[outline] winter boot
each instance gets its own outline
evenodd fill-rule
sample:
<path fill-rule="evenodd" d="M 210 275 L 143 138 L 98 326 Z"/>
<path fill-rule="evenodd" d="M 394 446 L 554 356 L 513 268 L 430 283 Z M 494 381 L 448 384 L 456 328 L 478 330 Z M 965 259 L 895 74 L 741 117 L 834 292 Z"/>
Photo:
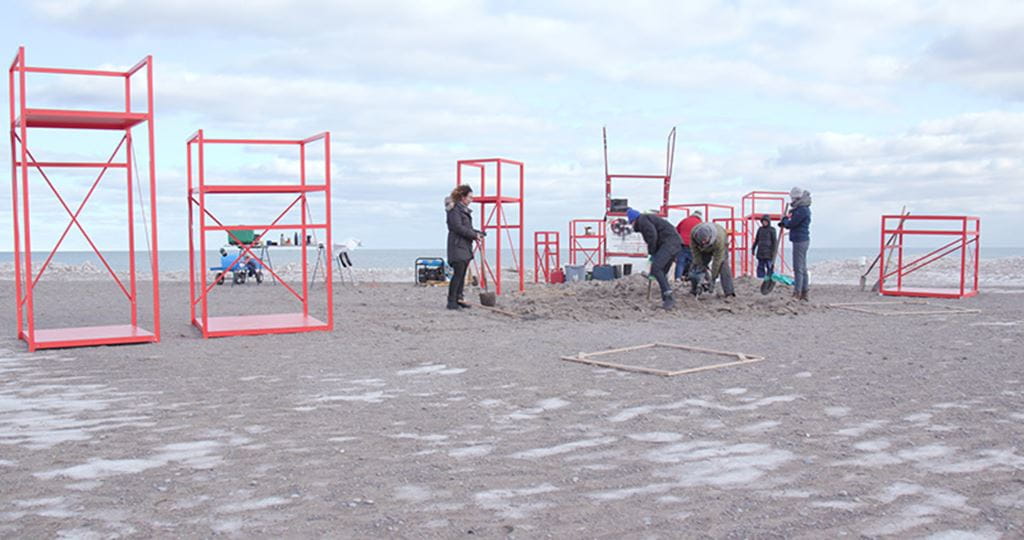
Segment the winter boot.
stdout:
<path fill-rule="evenodd" d="M 661 307 L 666 310 L 673 310 L 676 306 L 676 302 L 671 292 L 668 292 L 662 295 L 663 302 Z"/>

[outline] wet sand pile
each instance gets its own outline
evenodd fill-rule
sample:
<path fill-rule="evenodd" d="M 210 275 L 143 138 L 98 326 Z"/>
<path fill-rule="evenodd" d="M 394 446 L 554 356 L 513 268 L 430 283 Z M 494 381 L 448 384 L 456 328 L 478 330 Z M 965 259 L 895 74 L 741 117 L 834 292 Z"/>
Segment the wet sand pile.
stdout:
<path fill-rule="evenodd" d="M 789 297 L 791 289 L 782 286 L 768 295 L 761 295 L 757 288 L 761 282 L 748 279 L 740 279 L 736 281 L 737 298 L 724 298 L 717 295 L 703 295 L 697 299 L 688 294 L 689 287 L 678 283 L 674 294 L 678 307 L 672 312 L 663 311 L 657 283 L 652 283 L 649 300 L 647 278 L 640 275 L 632 275 L 613 281 L 590 281 L 577 283 L 534 287 L 521 294 L 508 295 L 499 299 L 499 308 L 525 317 L 582 321 L 618 320 L 656 317 L 714 318 L 723 316 L 764 315 L 784 316 L 801 314 L 823 309 L 813 303 L 796 302 Z"/>

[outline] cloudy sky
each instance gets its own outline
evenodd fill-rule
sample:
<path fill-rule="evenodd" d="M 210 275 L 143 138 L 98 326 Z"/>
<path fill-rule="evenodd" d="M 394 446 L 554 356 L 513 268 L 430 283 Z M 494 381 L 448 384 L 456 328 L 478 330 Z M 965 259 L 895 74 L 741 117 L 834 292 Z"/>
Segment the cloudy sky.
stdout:
<path fill-rule="evenodd" d="M 186 247 L 185 139 L 199 127 L 212 136 L 299 138 L 329 129 L 333 136 L 335 238 L 356 237 L 374 248 L 439 248 L 445 239 L 441 198 L 453 185 L 456 159 L 502 156 L 526 162 L 527 230 L 565 230 L 570 219 L 603 215 L 602 126 L 608 126 L 612 172 L 655 173 L 663 168 L 665 137 L 674 125 L 678 130 L 672 202 L 738 204 L 742 194 L 752 190 L 785 190 L 797 184 L 814 193 L 814 245 L 837 247 L 876 245 L 879 214 L 896 212 L 972 214 L 983 218 L 984 246 L 1021 246 L 1024 203 L 1024 3 L 984 1 L 784 1 L 588 2 L 436 0 L 432 1 L 190 0 L 39 0 L 7 4 L 0 26 L 9 59 L 25 44 L 29 66 L 127 67 L 148 53 L 156 58 L 156 136 L 161 248 Z M 29 79 L 30 106 L 113 108 L 119 89 L 40 76 Z M 62 135 L 29 139 L 38 156 L 107 158 L 118 139 Z M 210 166 L 224 177 L 287 175 L 297 156 L 227 155 Z M 82 215 L 98 237 L 115 242 L 124 186 L 111 182 Z M 62 211 L 33 213 L 40 240 L 63 231 Z M 73 206 L 88 187 L 87 179 L 57 170 Z M 56 206 L 42 183 L 31 194 L 41 207 Z M 624 187 L 621 195 L 642 201 L 647 194 Z M 11 249 L 11 233 L 0 235 L 0 249 Z M 10 231 L 10 212 L 3 212 L 1 227 Z M 86 247 L 73 233 L 67 246 Z"/>

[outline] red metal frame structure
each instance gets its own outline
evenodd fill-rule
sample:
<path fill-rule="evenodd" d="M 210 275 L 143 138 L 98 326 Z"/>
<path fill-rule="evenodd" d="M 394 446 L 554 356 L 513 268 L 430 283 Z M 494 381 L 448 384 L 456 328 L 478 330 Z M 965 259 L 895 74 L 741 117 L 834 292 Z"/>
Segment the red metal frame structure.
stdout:
<path fill-rule="evenodd" d="M 495 234 L 477 242 L 476 249 L 478 254 L 473 263 L 482 287 L 487 288 L 489 281 L 493 281 L 496 295 L 502 295 L 502 233 L 508 236 L 508 249 L 511 253 L 514 265 L 518 273 L 518 291 L 523 292 L 525 288 L 524 254 L 524 163 L 503 158 L 457 160 L 456 185 L 464 184 L 463 168 L 476 169 L 479 190 L 474 190 L 474 203 L 480 204 L 480 230 L 484 232 L 493 231 Z M 513 183 L 518 185 L 517 191 L 510 195 L 507 189 L 507 182 L 503 186 L 503 166 L 513 167 L 518 172 L 513 172 Z M 488 259 L 488 244 L 493 237 L 495 243 L 495 262 L 493 268 Z M 506 206 L 511 206 L 518 219 L 518 223 L 510 223 Z M 488 171 L 494 173 L 494 186 L 488 183 Z M 513 239 L 511 230 L 517 231 L 518 240 Z"/>
<path fill-rule="evenodd" d="M 550 276 L 551 272 L 559 268 L 561 260 L 560 255 L 560 233 L 557 231 L 536 231 L 534 234 L 534 283 L 537 283 L 543 274 L 544 283 L 550 283 Z"/>
<path fill-rule="evenodd" d="M 666 205 L 668 205 L 671 181 L 674 164 L 674 154 L 676 135 L 676 127 L 672 128 L 667 138 L 666 149 L 666 162 L 665 173 L 656 175 L 644 174 L 613 174 L 609 172 L 607 130 L 605 126 L 602 131 L 604 148 L 606 216 L 625 216 L 624 212 L 613 213 L 611 209 L 612 201 L 612 184 L 614 179 L 655 180 L 661 180 L 663 184 L 663 192 L 662 203 L 659 209 L 659 213 L 663 218 L 667 213 Z"/>
<path fill-rule="evenodd" d="M 14 234 L 15 279 L 18 337 L 27 342 L 30 352 L 38 349 L 150 342 L 159 342 L 160 332 L 154 148 L 153 83 L 152 56 L 147 56 L 127 71 L 116 71 L 35 67 L 26 65 L 24 47 L 20 47 L 9 69 L 9 107 L 11 122 L 12 217 Z M 77 228 L 130 303 L 130 324 L 51 329 L 37 329 L 33 290 L 73 226 Z M 127 194 L 126 209 L 129 254 L 128 286 L 120 279 L 80 221 L 80 215 L 109 169 L 125 169 Z M 29 108 L 27 101 L 27 77 L 29 73 L 122 79 L 124 86 L 124 110 L 105 111 Z M 135 239 L 135 209 L 133 199 L 134 145 L 132 129 L 144 124 L 148 135 L 150 227 L 150 255 L 152 278 L 153 331 L 139 327 Z M 76 162 L 38 161 L 29 149 L 29 128 L 124 131 L 124 135 L 106 162 Z M 40 269 L 33 276 L 30 212 L 29 169 L 35 169 L 71 219 Z M 45 170 L 54 168 L 100 169 L 97 177 L 75 210 L 67 203 Z M 145 73 L 147 106 L 144 111 L 132 111 L 132 91 L 135 74 Z M 114 161 L 123 148 L 123 157 Z"/>
<path fill-rule="evenodd" d="M 642 180 L 660 180 L 662 184 L 662 200 L 657 213 L 661 217 L 667 217 L 667 206 L 669 201 L 672 173 L 674 165 L 674 155 L 676 135 L 676 127 L 671 129 L 667 138 L 665 170 L 664 174 L 653 175 L 649 174 L 613 174 L 609 172 L 607 133 L 607 128 L 603 127 L 605 178 L 605 197 L 606 207 L 604 227 L 609 227 L 611 217 L 624 217 L 626 212 L 612 212 L 612 188 L 613 180 L 619 179 Z M 604 260 L 614 257 L 622 257 L 643 258 L 647 256 L 646 250 L 632 251 L 611 251 L 608 246 L 608 232 L 605 231 L 603 254 Z"/>
<path fill-rule="evenodd" d="M 605 261 L 606 236 L 606 224 L 605 220 L 595 219 L 572 219 L 569 225 L 569 265 L 576 265 L 581 259 L 584 266 L 603 265 Z M 596 245 L 585 245 L 596 241 Z M 591 234 L 586 234 L 589 227 Z"/>
<path fill-rule="evenodd" d="M 980 233 L 980 218 L 971 216 L 920 215 L 882 215 L 881 220 L 881 235 L 879 269 L 879 291 L 881 295 L 897 296 L 943 298 L 962 298 L 976 296 L 979 291 Z M 959 283 L 957 289 L 909 287 L 904 285 L 905 277 L 945 257 L 959 254 Z M 905 255 L 905 237 L 946 237 L 952 239 L 940 247 L 909 261 Z M 892 250 L 896 252 L 896 268 L 890 271 L 886 267 Z M 896 237 L 893 245 L 886 245 L 888 235 Z M 895 288 L 890 284 L 895 277 Z M 950 225 L 943 229 L 942 224 Z"/>
<path fill-rule="evenodd" d="M 744 249 L 745 243 L 741 241 L 744 237 L 736 227 L 742 221 L 735 217 L 735 210 L 734 206 L 711 203 L 689 203 L 685 204 L 669 204 L 664 206 L 666 215 L 671 211 L 684 211 L 687 217 L 697 210 L 701 210 L 703 214 L 703 221 L 722 224 L 730 234 L 730 267 L 735 274 L 736 270 L 737 254 Z M 713 210 L 724 215 L 721 217 L 712 217 Z M 723 216 L 727 213 L 728 217 Z"/>
<path fill-rule="evenodd" d="M 204 338 L 229 336 L 316 331 L 329 331 L 333 329 L 333 291 L 332 264 L 326 264 L 326 323 L 309 315 L 309 252 L 307 243 L 302 241 L 302 289 L 300 294 L 284 281 L 267 262 L 259 259 L 251 246 L 238 240 L 233 231 L 239 229 L 252 229 L 260 232 L 257 237 L 264 238 L 270 230 L 300 230 L 301 238 L 306 238 L 309 230 L 325 230 L 326 260 L 332 261 L 331 205 L 330 132 L 325 132 L 300 140 L 232 139 L 214 139 L 205 137 L 203 130 L 199 130 L 186 142 L 189 217 L 190 308 L 191 322 L 201 330 Z M 264 270 L 302 303 L 301 313 L 268 314 L 210 317 L 208 308 L 210 291 L 216 286 L 216 281 L 207 279 L 208 272 L 206 234 L 213 231 L 227 233 L 239 246 L 244 254 L 260 262 Z M 234 185 L 228 184 L 207 184 L 205 174 L 205 145 L 279 145 L 297 147 L 299 155 L 299 183 Z M 206 196 L 229 196 L 233 194 L 282 194 L 297 196 L 270 224 L 225 224 L 207 209 Z M 307 146 L 321 141 L 324 153 L 324 183 L 307 182 Z M 323 193 L 325 204 L 323 222 L 312 222 L 307 196 L 312 193 Z M 297 205 L 302 213 L 299 224 L 280 224 L 281 220 Z M 202 277 L 201 282 L 196 275 L 197 249 Z M 197 172 L 193 174 L 193 147 L 197 158 Z M 200 315 L 196 314 L 196 305 L 200 305 Z M 198 232 L 199 246 L 194 240 Z"/>
<path fill-rule="evenodd" d="M 773 223 L 781 220 L 786 210 L 789 199 L 789 192 L 773 191 L 761 191 L 755 190 L 744 195 L 741 200 L 742 234 L 745 240 L 742 258 L 742 268 L 736 272 L 737 276 L 753 276 L 756 270 L 756 263 L 752 254 L 745 248 L 753 245 L 761 216 L 768 215 Z M 787 271 L 785 252 L 786 235 L 782 230 L 777 230 L 779 241 L 779 259 L 776 269 L 776 273 L 783 273 Z M 768 211 L 763 210 L 765 202 L 771 206 Z M 778 204 L 777 210 L 773 207 Z M 763 203 L 760 207 L 757 203 Z"/>

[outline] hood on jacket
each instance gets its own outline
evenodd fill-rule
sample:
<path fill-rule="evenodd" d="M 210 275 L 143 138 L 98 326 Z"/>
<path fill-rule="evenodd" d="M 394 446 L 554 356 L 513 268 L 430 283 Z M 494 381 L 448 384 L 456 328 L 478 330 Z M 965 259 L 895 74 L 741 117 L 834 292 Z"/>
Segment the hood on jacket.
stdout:
<path fill-rule="evenodd" d="M 445 210 L 446 212 L 452 210 L 453 207 L 454 209 L 455 204 L 450 195 L 444 198 L 444 204 Z"/>
<path fill-rule="evenodd" d="M 803 190 L 799 198 L 792 200 L 791 206 L 795 208 L 798 207 L 807 207 L 811 206 L 812 200 L 810 191 Z"/>

